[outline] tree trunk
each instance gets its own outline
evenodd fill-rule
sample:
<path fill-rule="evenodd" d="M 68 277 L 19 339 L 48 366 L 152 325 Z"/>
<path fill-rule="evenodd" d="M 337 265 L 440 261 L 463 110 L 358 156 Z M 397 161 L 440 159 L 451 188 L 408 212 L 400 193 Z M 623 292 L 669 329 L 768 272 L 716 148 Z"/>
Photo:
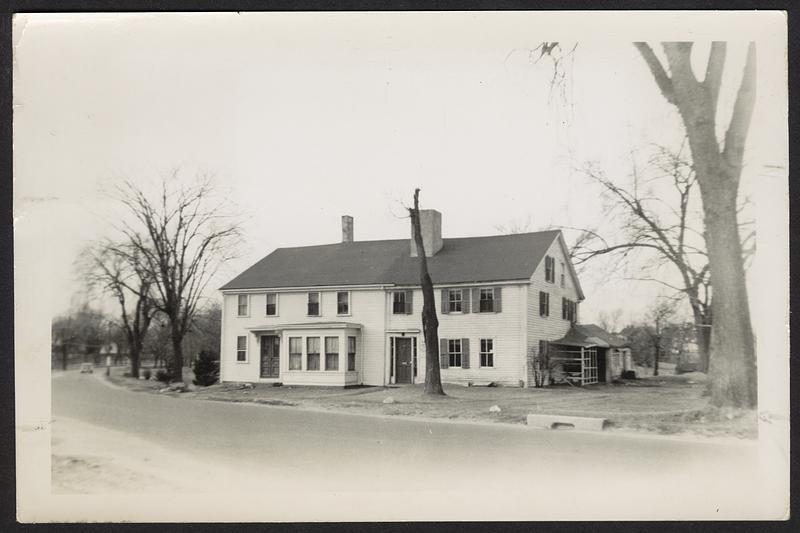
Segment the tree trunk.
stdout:
<path fill-rule="evenodd" d="M 654 347 L 654 367 L 653 376 L 657 376 L 659 375 L 659 371 L 660 349 L 660 340 Z"/>
<path fill-rule="evenodd" d="M 712 405 L 754 408 L 757 404 L 757 379 L 754 341 L 745 282 L 741 243 L 738 228 L 736 201 L 742 168 L 745 144 L 755 103 L 756 85 L 756 50 L 754 42 L 749 45 L 741 83 L 736 97 L 730 122 L 726 131 L 722 152 L 716 134 L 717 102 L 725 59 L 725 43 L 713 42 L 704 81 L 698 81 L 693 73 L 691 61 L 692 42 L 663 43 L 671 75 L 667 75 L 649 46 L 643 43 L 636 44 L 667 101 L 677 106 L 688 135 L 693 161 L 702 198 L 710 276 L 713 292 L 711 306 L 713 319 L 709 372 L 709 384 Z"/>
<path fill-rule="evenodd" d="M 172 343 L 173 351 L 172 356 L 169 362 L 168 369 L 173 381 L 178 382 L 184 381 L 182 373 L 183 365 L 182 336 L 176 329 L 173 329 L 172 334 Z"/>
<path fill-rule="evenodd" d="M 730 405 L 735 407 L 754 408 L 757 404 L 757 381 L 754 340 L 750 318 L 743 263 L 741 259 L 741 246 L 737 222 L 735 199 L 709 193 L 704 199 L 704 205 L 710 205 L 706 210 L 706 230 L 708 234 L 708 249 L 714 293 L 712 299 L 713 328 L 711 335 L 711 354 L 709 370 L 709 379 L 712 404 L 718 406 Z"/>
<path fill-rule="evenodd" d="M 135 341 L 129 344 L 129 352 L 131 372 L 132 377 L 139 379 L 140 366 L 141 350 L 142 350 L 141 343 Z"/>
<path fill-rule="evenodd" d="M 708 373 L 709 363 L 711 325 L 698 307 L 692 304 L 696 345 L 698 349 L 699 362 L 698 369 L 701 372 Z"/>
<path fill-rule="evenodd" d="M 426 347 L 426 372 L 424 393 L 428 395 L 445 395 L 441 383 L 439 354 L 438 321 L 435 306 L 435 298 L 432 280 L 428 272 L 427 261 L 420 225 L 418 199 L 419 189 L 415 189 L 413 209 L 409 209 L 414 233 L 414 238 L 417 249 L 417 254 L 420 260 L 420 273 L 423 296 L 422 324 Z"/>

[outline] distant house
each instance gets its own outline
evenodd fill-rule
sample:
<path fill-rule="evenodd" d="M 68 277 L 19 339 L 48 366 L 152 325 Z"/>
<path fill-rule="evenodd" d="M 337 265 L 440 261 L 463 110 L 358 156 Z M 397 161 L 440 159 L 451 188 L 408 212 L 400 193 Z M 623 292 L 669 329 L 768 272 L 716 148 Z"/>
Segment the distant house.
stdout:
<path fill-rule="evenodd" d="M 413 239 L 354 241 L 352 217 L 342 217 L 342 243 L 277 249 L 222 287 L 223 300 L 221 348 L 221 381 L 278 382 L 289 385 L 380 385 L 424 382 L 425 370 L 425 349 L 421 326 L 422 298 L 417 250 Z M 535 360 L 549 343 L 564 338 L 579 318 L 579 306 L 584 297 L 560 230 L 484 237 L 442 238 L 440 212 L 426 209 L 420 213 L 424 245 L 435 290 L 439 328 L 442 382 L 469 384 L 501 384 L 519 386 L 533 384 Z"/>

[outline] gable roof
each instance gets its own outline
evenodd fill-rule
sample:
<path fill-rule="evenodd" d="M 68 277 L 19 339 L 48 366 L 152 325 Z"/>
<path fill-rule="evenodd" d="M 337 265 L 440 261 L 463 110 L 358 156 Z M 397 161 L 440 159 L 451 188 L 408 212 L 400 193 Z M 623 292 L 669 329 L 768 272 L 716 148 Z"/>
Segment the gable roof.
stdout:
<path fill-rule="evenodd" d="M 303 247 L 279 248 L 224 285 L 220 290 L 327 286 L 368 285 L 419 285 L 419 259 L 410 256 L 410 239 L 362 241 Z M 552 243 L 560 234 L 559 230 L 496 236 L 443 239 L 443 248 L 428 260 L 429 273 L 436 284 L 480 282 L 493 282 L 530 279 Z"/>

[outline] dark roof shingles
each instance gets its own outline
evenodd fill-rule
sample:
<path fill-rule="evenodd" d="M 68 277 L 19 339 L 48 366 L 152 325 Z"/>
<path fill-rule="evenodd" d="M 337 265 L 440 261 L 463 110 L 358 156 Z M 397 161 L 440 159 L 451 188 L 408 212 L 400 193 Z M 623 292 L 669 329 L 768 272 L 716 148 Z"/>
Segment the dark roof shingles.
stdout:
<path fill-rule="evenodd" d="M 408 239 L 377 241 L 361 241 L 314 246 L 277 249 L 225 285 L 221 289 L 239 289 L 387 284 L 415 285 L 419 283 L 419 259 L 410 256 L 410 244 Z M 559 231 L 552 231 L 496 236 L 444 239 L 442 249 L 428 260 L 429 271 L 435 284 L 529 279 Z"/>

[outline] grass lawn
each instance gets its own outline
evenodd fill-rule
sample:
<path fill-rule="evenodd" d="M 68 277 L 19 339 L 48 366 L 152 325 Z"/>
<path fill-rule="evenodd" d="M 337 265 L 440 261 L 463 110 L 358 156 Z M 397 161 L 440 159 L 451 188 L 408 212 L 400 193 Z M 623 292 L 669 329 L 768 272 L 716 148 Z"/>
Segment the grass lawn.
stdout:
<path fill-rule="evenodd" d="M 722 411 L 710 406 L 705 392 L 705 375 L 697 373 L 651 377 L 614 384 L 601 384 L 584 387 L 564 386 L 541 388 L 487 387 L 468 387 L 444 384 L 446 397 L 424 396 L 422 385 L 379 387 L 363 387 L 347 389 L 327 387 L 274 386 L 266 384 L 254 384 L 251 388 L 232 383 L 218 384 L 208 387 L 189 386 L 189 393 L 170 392 L 165 394 L 219 401 L 250 402 L 290 407 L 356 413 L 524 424 L 528 414 L 535 413 L 601 417 L 609 419 L 609 430 L 640 431 L 664 434 L 686 433 L 713 436 L 721 435 L 753 438 L 757 437 L 757 423 L 755 411 L 729 410 Z M 166 385 L 153 381 L 136 380 L 122 376 L 126 368 L 113 368 L 111 380 L 130 389 L 156 393 Z M 184 368 L 184 382 L 191 384 L 193 376 L 191 370 Z M 501 412 L 491 412 L 490 407 L 497 405 Z M 393 403 L 383 403 L 390 396 Z"/>

